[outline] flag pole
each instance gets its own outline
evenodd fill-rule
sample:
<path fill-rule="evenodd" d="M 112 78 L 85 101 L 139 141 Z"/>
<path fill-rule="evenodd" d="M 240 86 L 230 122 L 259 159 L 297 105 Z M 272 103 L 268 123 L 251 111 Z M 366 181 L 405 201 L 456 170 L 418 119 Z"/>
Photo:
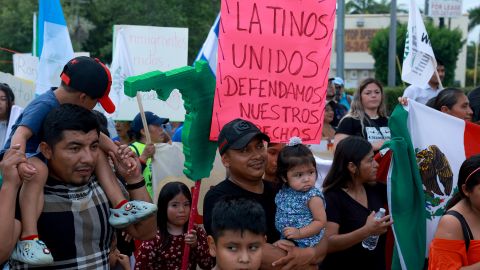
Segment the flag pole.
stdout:
<path fill-rule="evenodd" d="M 201 184 L 201 180 L 197 180 L 193 189 L 191 208 L 188 225 L 187 232 L 188 233 L 193 229 L 194 223 L 198 213 L 197 211 L 197 207 L 200 189 Z M 184 248 L 182 260 L 182 264 L 181 269 L 183 270 L 187 270 L 189 264 L 190 246 L 190 245 L 184 243 Z M 197 234 L 198 236 L 198 231 Z"/>
<path fill-rule="evenodd" d="M 402 72 L 402 67 L 400 63 L 398 55 L 396 55 L 396 61 L 398 68 L 400 76 L 401 76 Z M 405 88 L 406 86 L 404 81 L 402 80 L 403 87 Z"/>
<path fill-rule="evenodd" d="M 439 88 L 440 90 L 443 89 L 443 85 L 440 78 L 438 74 L 438 72 L 436 68 L 435 62 L 434 61 L 432 57 L 431 60 L 435 68 L 434 69 L 435 76 L 436 76 L 439 83 Z"/>
<path fill-rule="evenodd" d="M 150 144 L 151 142 L 151 138 L 149 132 L 145 114 L 141 98 L 140 92 L 137 92 L 136 96 L 138 105 L 139 106 L 140 114 L 143 126 L 146 139 L 146 144 Z"/>

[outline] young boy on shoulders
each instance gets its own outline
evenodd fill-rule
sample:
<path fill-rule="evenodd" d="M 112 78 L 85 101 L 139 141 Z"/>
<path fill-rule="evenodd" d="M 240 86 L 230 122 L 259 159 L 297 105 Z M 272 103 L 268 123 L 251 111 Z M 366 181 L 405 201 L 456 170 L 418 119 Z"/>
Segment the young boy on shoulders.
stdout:
<path fill-rule="evenodd" d="M 260 204 L 252 200 L 243 198 L 226 197 L 215 204 L 212 213 L 212 221 L 211 226 L 213 234 L 208 236 L 208 242 L 211 256 L 216 257 L 216 266 L 213 270 L 220 270 L 241 269 L 256 270 L 260 268 L 263 254 L 262 251 L 263 247 L 266 242 L 266 223 L 265 212 Z"/>

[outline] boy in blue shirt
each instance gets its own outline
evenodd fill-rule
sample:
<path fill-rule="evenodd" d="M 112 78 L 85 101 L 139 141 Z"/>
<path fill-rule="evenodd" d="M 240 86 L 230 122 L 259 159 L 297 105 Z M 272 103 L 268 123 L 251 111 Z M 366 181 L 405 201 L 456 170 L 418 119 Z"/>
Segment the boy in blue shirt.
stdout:
<path fill-rule="evenodd" d="M 22 187 L 19 194 L 19 199 L 22 221 L 22 231 L 20 239 L 12 254 L 12 259 L 34 265 L 45 265 L 53 262 L 53 258 L 45 244 L 38 239 L 37 220 L 42 211 L 44 202 L 43 189 L 48 176 L 48 170 L 43 158 L 38 149 L 41 139 L 41 128 L 46 115 L 54 108 L 66 103 L 75 104 L 90 110 L 99 102 L 107 112 L 112 113 L 116 108 L 108 96 L 111 84 L 111 74 L 107 67 L 97 59 L 81 56 L 70 60 L 65 66 L 61 75 L 61 84 L 58 88 L 49 90 L 32 101 L 25 109 L 12 128 L 11 136 L 6 143 L 4 151 L 12 145 L 20 145 L 20 151 L 26 152 L 27 162 L 18 164 L 18 172 L 23 181 Z M 100 133 L 100 147 L 105 154 L 100 155 L 95 172 L 103 189 L 104 189 L 113 208 L 109 221 L 113 227 L 122 228 L 139 221 L 155 213 L 157 209 L 156 205 L 140 201 L 127 201 L 124 196 L 106 156 L 110 152 L 117 153 L 133 170 L 136 165 L 133 158 L 129 157 L 131 151 L 122 151 L 105 134 Z M 78 166 L 73 173 L 83 176 L 91 175 L 90 168 Z M 126 183 L 132 186 L 144 183 L 142 178 L 136 183 Z M 79 151 L 74 146 L 69 151 Z"/>

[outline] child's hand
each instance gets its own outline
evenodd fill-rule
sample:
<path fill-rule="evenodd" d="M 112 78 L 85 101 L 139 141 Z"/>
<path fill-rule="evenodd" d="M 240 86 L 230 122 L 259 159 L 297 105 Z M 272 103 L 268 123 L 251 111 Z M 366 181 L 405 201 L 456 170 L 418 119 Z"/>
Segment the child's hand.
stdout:
<path fill-rule="evenodd" d="M 18 165 L 27 161 L 24 153 L 18 149 L 21 147 L 19 145 L 15 145 L 5 152 L 3 160 L 0 163 L 0 170 L 2 174 L 4 183 L 9 182 L 18 186 L 20 186 L 22 180 L 19 175 Z"/>
<path fill-rule="evenodd" d="M 18 172 L 23 181 L 30 181 L 31 179 L 37 172 L 36 168 L 31 164 L 30 164 L 27 162 L 23 162 L 18 164 Z"/>
<path fill-rule="evenodd" d="M 301 237 L 300 233 L 300 229 L 293 227 L 286 227 L 285 229 L 284 227 L 283 233 L 285 237 L 285 238 L 290 239 L 300 239 Z"/>
<path fill-rule="evenodd" d="M 128 157 L 127 159 L 122 159 L 121 155 L 118 155 L 118 151 L 117 153 L 110 151 L 108 154 L 112 161 L 114 165 L 114 167 L 117 173 L 123 177 L 124 177 L 128 184 L 129 182 L 130 184 L 129 180 L 138 181 L 138 176 L 141 176 L 141 173 L 140 168 L 141 168 L 139 159 L 135 155 L 132 159 L 132 157 Z M 134 166 L 130 166 L 131 162 L 137 164 Z M 119 147 L 123 147 L 123 144 L 122 146 Z"/>
<path fill-rule="evenodd" d="M 191 245 L 191 247 L 196 247 L 197 245 L 197 234 L 195 230 L 191 230 L 189 234 L 188 232 L 185 236 L 185 243 Z"/>
<path fill-rule="evenodd" d="M 137 164 L 135 159 L 136 155 L 129 146 L 125 144 L 121 145 L 119 141 L 114 143 L 118 146 L 118 148 L 115 154 L 117 158 L 117 160 L 120 160 L 123 165 L 127 168 L 129 173 L 134 172 L 137 166 Z"/>
<path fill-rule="evenodd" d="M 130 243 L 133 239 L 133 237 L 128 233 L 124 231 L 123 230 L 121 234 L 124 238 L 125 242 Z"/>
<path fill-rule="evenodd" d="M 119 265 L 125 270 L 130 270 L 130 264 L 129 257 L 126 255 L 122 254 L 118 254 L 117 260 L 117 264 L 121 264 Z"/>

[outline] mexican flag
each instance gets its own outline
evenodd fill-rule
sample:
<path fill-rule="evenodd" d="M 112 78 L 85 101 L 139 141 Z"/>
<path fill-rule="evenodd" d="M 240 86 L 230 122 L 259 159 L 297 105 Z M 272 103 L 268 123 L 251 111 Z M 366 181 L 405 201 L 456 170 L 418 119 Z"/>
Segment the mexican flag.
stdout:
<path fill-rule="evenodd" d="M 437 111 L 410 99 L 407 107 L 397 106 L 392 114 L 389 123 L 392 135 L 392 140 L 384 145 L 393 151 L 387 182 L 387 187 L 390 212 L 394 221 L 393 230 L 395 237 L 395 242 L 392 269 L 422 269 L 424 261 L 422 254 L 427 255 L 429 244 L 432 239 L 447 202 L 457 190 L 457 180 L 459 168 L 464 160 L 472 155 L 480 153 L 480 126 L 465 121 Z"/>

